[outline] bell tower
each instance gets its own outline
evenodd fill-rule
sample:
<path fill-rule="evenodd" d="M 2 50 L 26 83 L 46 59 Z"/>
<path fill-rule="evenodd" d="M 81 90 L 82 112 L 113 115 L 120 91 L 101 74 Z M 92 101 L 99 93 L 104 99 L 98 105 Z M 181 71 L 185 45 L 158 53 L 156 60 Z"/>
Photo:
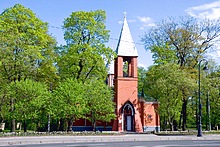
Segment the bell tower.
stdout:
<path fill-rule="evenodd" d="M 117 118 L 113 123 L 113 130 L 121 132 L 126 131 L 143 132 L 143 127 L 141 121 L 140 115 L 138 109 L 138 74 L 137 61 L 138 55 L 137 50 L 133 41 L 129 28 L 126 18 L 126 11 L 124 14 L 124 19 L 117 47 L 116 49 L 117 57 L 115 60 L 114 67 L 114 85 L 115 95 L 114 100 L 116 104 L 116 112 Z"/>

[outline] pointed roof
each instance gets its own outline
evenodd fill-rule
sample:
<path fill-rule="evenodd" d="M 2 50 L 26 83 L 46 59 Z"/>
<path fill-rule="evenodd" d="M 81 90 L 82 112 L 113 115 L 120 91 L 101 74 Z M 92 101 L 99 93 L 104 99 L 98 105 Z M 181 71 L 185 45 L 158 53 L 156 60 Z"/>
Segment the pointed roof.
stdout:
<path fill-rule="evenodd" d="M 119 39 L 118 44 L 116 50 L 117 55 L 120 56 L 138 56 L 137 50 L 135 46 L 135 44 L 132 38 L 128 24 L 126 18 L 126 12 L 124 12 L 124 19 L 122 28 Z"/>

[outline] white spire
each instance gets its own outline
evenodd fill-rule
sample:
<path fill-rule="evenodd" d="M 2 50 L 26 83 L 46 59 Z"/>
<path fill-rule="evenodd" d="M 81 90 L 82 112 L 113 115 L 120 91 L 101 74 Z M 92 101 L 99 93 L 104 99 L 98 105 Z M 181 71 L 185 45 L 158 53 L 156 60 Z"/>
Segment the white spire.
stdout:
<path fill-rule="evenodd" d="M 135 44 L 132 38 L 129 28 L 126 18 L 127 13 L 125 11 L 124 13 L 124 20 L 121 32 L 118 43 L 116 50 L 117 55 L 122 56 L 138 56 L 137 50 L 135 46 Z"/>

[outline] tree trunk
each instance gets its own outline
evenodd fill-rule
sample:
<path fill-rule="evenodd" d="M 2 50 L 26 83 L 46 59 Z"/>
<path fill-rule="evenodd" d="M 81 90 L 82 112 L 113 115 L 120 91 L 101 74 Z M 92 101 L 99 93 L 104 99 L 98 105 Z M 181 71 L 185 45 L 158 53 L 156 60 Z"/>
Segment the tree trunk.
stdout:
<path fill-rule="evenodd" d="M 186 130 L 186 126 L 187 114 L 187 109 L 186 111 L 187 107 L 187 100 L 185 99 L 183 99 L 182 112 L 182 119 L 183 117 L 182 126 L 182 131 L 185 131 Z"/>
<path fill-rule="evenodd" d="M 73 122 L 71 118 L 69 121 L 68 119 L 68 130 L 66 131 L 72 131 L 72 124 Z"/>
<path fill-rule="evenodd" d="M 175 120 L 173 120 L 173 127 L 174 131 L 178 131 L 177 121 Z"/>
<path fill-rule="evenodd" d="M 167 127 L 166 128 L 167 124 L 166 117 L 164 115 L 164 119 L 163 123 L 164 125 L 163 130 L 165 131 Z"/>
<path fill-rule="evenodd" d="M 174 126 L 173 128 L 173 123 L 170 122 L 169 124 L 170 126 L 170 131 L 173 131 L 174 129 L 173 130 Z"/>
<path fill-rule="evenodd" d="M 24 120 L 24 132 L 27 132 L 27 127 L 26 120 Z"/>
<path fill-rule="evenodd" d="M 15 119 L 12 119 L 11 122 L 11 132 L 15 132 Z M 11 108 L 11 112 L 15 111 L 14 110 L 14 99 L 12 97 L 10 100 Z"/>
<path fill-rule="evenodd" d="M 51 123 L 52 121 L 51 126 L 51 131 L 58 131 L 59 129 L 59 127 L 60 121 L 55 119 L 51 119 Z"/>
<path fill-rule="evenodd" d="M 15 132 L 15 119 L 12 119 L 11 122 L 11 132 Z"/>
<path fill-rule="evenodd" d="M 64 127 L 65 129 L 64 123 L 64 119 L 60 119 L 60 122 L 59 131 L 65 131 L 65 130 Z"/>
<path fill-rule="evenodd" d="M 182 125 L 182 118 L 183 114 L 181 110 L 181 112 L 179 122 L 179 128 L 182 128 L 181 123 Z"/>
<path fill-rule="evenodd" d="M 93 121 L 93 132 L 97 131 L 96 130 L 95 127 L 96 129 L 96 121 Z"/>
<path fill-rule="evenodd" d="M 60 125 L 60 120 L 58 119 L 56 123 L 56 127 L 55 130 L 58 131 L 59 131 Z"/>

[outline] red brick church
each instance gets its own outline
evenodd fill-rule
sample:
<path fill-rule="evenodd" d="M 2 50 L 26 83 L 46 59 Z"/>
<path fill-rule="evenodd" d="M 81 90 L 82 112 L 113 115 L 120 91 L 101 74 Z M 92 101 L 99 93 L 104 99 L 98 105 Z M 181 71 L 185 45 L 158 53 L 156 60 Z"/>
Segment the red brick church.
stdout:
<path fill-rule="evenodd" d="M 138 96 L 138 65 L 137 67 L 138 59 L 138 53 L 132 38 L 126 18 L 124 15 L 124 20 L 117 46 L 116 51 L 117 57 L 114 62 L 108 65 L 109 70 L 108 75 L 107 82 L 109 86 L 114 87 L 115 92 L 114 99 L 116 106 L 116 115 L 117 115 L 116 119 L 109 123 L 103 123 L 97 124 L 96 130 L 116 131 L 121 132 L 129 131 L 134 132 L 147 132 L 156 131 L 156 132 L 160 131 L 159 115 L 155 112 L 158 106 L 158 102 L 152 100 L 148 100 L 142 96 Z M 92 124 L 87 120 L 81 120 L 76 121 L 73 125 L 73 130 L 76 131 L 92 130 Z"/>

